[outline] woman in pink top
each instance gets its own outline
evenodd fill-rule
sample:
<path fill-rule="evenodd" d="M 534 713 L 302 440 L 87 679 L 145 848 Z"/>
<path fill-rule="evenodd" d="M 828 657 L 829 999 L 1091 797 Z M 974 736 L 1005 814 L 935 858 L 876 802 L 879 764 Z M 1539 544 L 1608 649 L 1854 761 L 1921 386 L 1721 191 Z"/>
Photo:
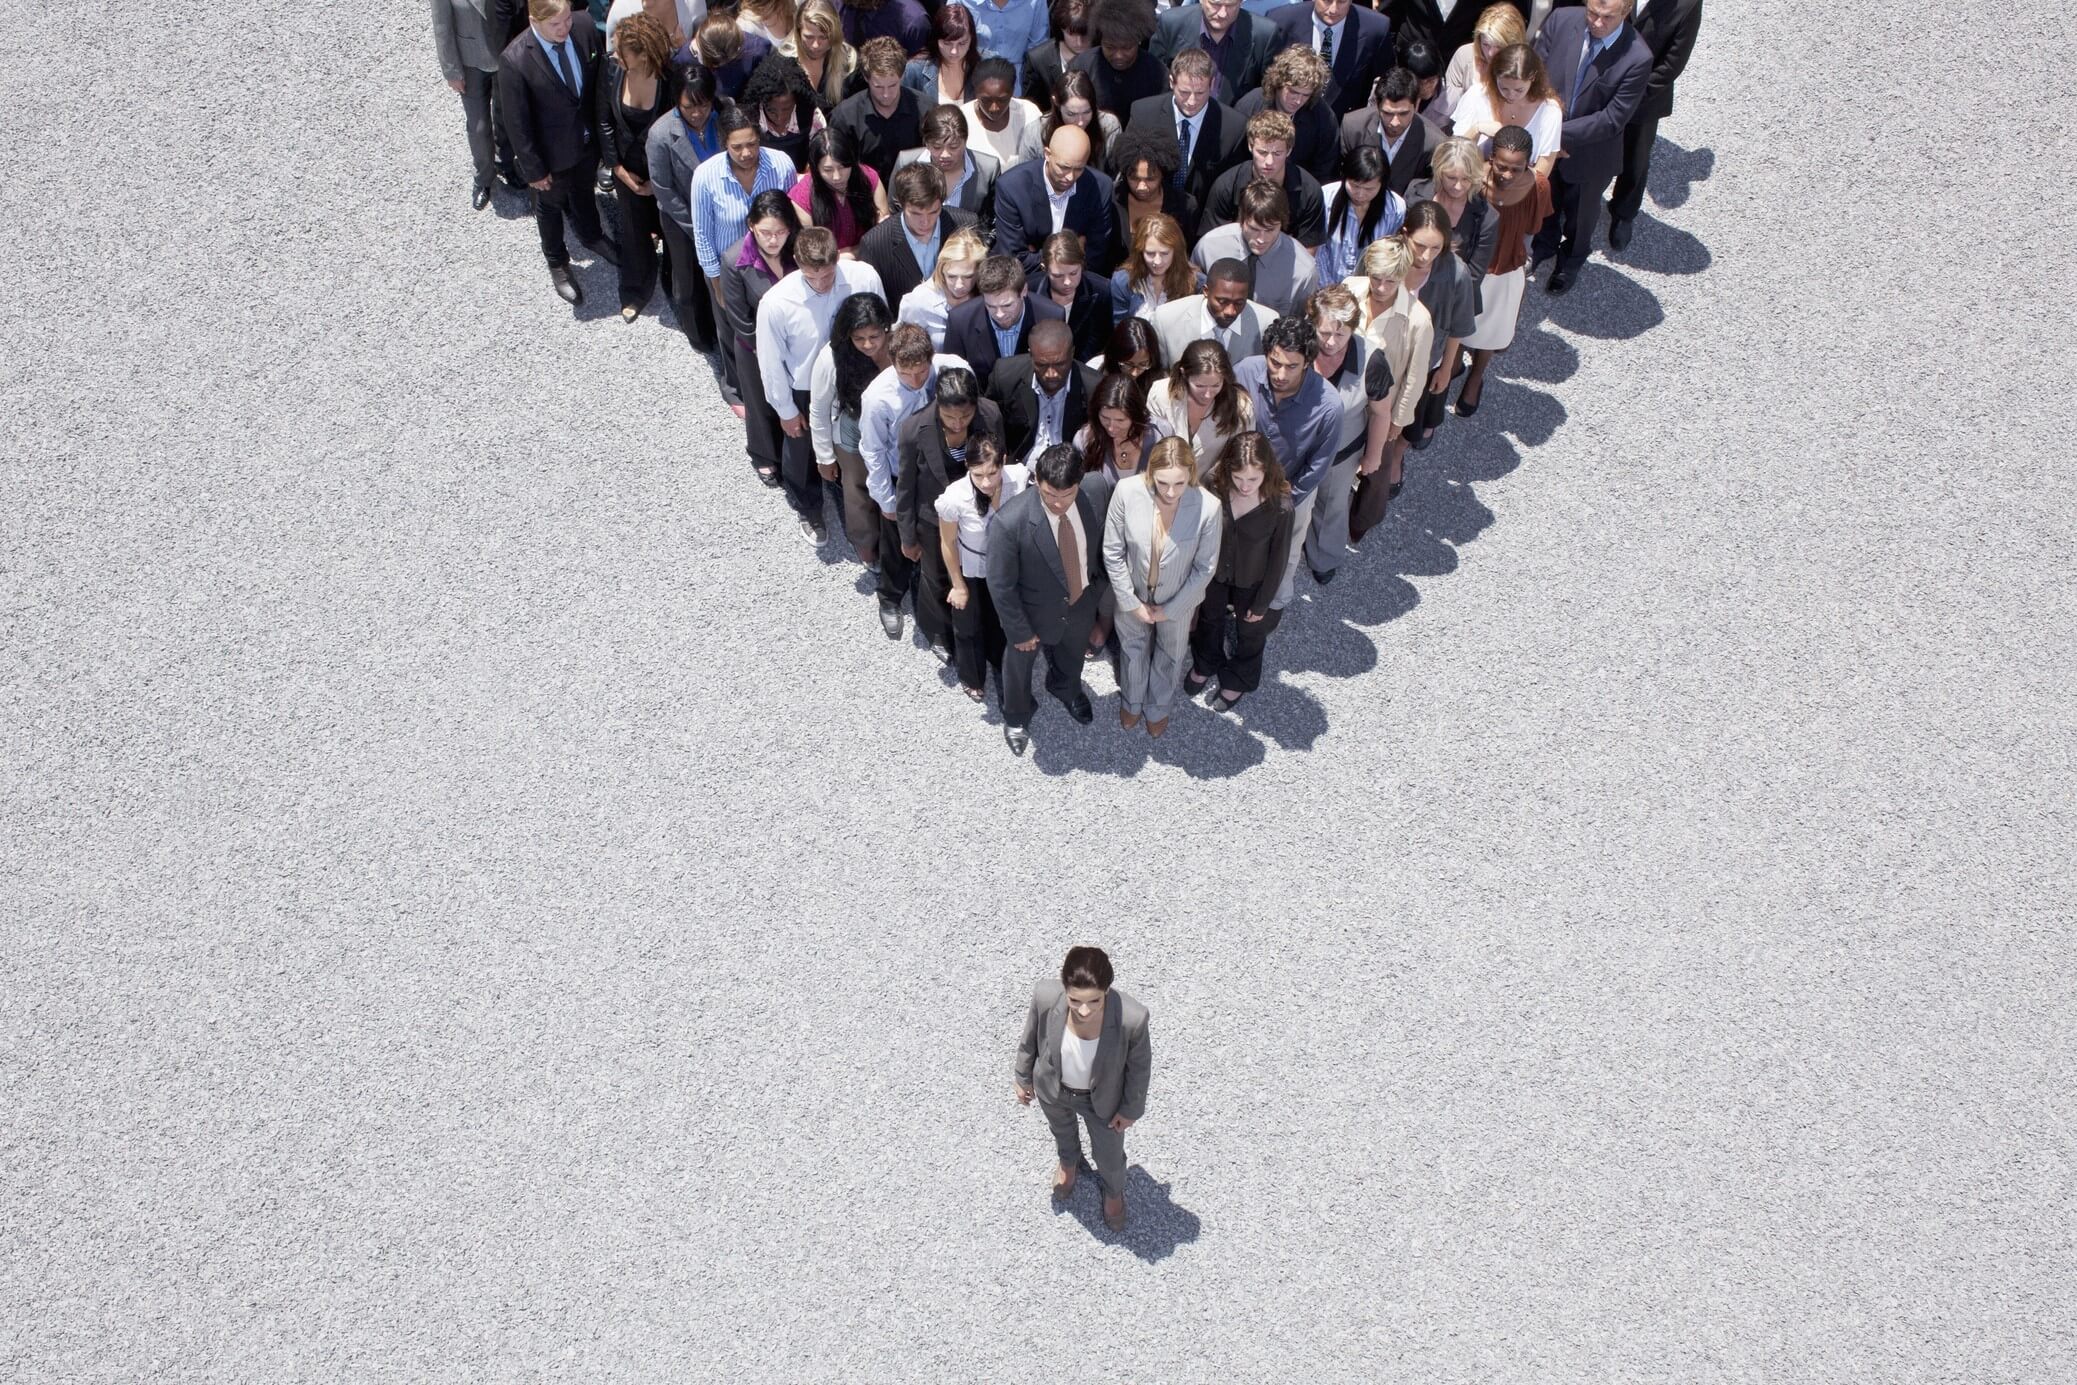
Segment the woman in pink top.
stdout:
<path fill-rule="evenodd" d="M 809 174 L 795 182 L 788 193 L 801 211 L 804 224 L 826 227 L 834 233 L 840 251 L 849 256 L 866 231 L 889 214 L 889 204 L 876 172 L 859 161 L 855 138 L 845 130 L 828 126 L 813 133 L 808 144 Z"/>

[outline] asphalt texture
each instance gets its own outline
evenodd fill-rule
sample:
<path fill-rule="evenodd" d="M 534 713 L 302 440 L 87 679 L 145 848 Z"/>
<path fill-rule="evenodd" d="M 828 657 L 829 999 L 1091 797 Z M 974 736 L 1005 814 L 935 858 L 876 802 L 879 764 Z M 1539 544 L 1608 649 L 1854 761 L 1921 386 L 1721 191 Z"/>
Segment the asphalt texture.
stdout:
<path fill-rule="evenodd" d="M 1088 729 L 1044 699 L 1023 761 L 914 640 L 888 642 L 842 541 L 816 553 L 750 473 L 710 374 L 656 313 L 623 327 L 604 266 L 581 267 L 582 311 L 555 300 L 521 205 L 471 213 L 459 103 L 437 77 L 424 10 L 257 3 L 140 19 L 53 8 L 10 89 L 4 504 L 0 504 L 0 1218 L 0 1377 L 12 1380 L 656 1380 L 2067 1381 L 2073 1379 L 2073 512 L 2054 489 L 2069 435 L 2070 202 L 2053 167 L 2069 91 L 2058 6 L 1863 16 L 1772 1 L 1711 8 L 1631 249 L 1529 307 L 1480 412 L 1416 456 L 1394 517 L 1326 592 L 1309 585 L 1268 649 L 1272 678 L 1235 719 L 1186 710 L 1160 742 L 1118 730 L 1108 670 Z M 1102 1230 L 1092 1180 L 1055 1213 L 1044 1122 L 1011 1100 L 1011 1054 L 1030 986 L 1074 941 L 1100 942 L 1154 1018 L 1151 1103 L 1130 1138 L 1132 1227 Z"/>

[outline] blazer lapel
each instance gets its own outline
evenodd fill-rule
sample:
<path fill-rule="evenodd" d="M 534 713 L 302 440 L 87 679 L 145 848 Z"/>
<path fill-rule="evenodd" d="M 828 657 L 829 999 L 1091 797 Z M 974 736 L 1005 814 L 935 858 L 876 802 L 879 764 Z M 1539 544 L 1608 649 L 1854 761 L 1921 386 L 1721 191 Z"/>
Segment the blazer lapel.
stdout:
<path fill-rule="evenodd" d="M 1123 1064 L 1118 1049 L 1121 1007 L 1113 995 L 1106 991 L 1104 1017 L 1092 1070 L 1092 1089 L 1103 1085 L 1108 1079 L 1114 1067 Z"/>
<path fill-rule="evenodd" d="M 1045 507 L 1042 496 L 1037 496 L 1033 506 L 1035 539 L 1064 593 L 1068 586 L 1065 568 L 1060 556 L 1053 518 Z M 1034 479 L 1032 490 L 1036 494 L 1037 484 Z M 1065 1001 L 1063 997 L 1061 1005 L 1064 1014 Z"/>

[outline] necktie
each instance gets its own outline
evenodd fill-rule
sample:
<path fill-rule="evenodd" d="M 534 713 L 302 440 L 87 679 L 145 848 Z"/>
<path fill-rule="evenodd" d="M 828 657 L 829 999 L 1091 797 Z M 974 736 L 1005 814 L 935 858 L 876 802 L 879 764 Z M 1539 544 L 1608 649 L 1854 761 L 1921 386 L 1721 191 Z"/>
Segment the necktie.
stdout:
<path fill-rule="evenodd" d="M 1178 117 L 1178 138 L 1181 151 L 1181 158 L 1178 168 L 1171 180 L 1171 186 L 1178 189 L 1183 186 L 1190 156 L 1191 133 L 1189 119 Z"/>
<path fill-rule="evenodd" d="M 557 71 L 562 83 L 575 95 L 581 95 L 567 56 L 567 39 L 564 43 L 555 45 L 553 49 Z"/>
<path fill-rule="evenodd" d="M 1334 36 L 1332 28 L 1323 26 L 1320 55 L 1331 69 L 1334 57 Z"/>
<path fill-rule="evenodd" d="M 1598 50 L 1595 39 L 1589 34 L 1576 78 L 1571 102 L 1568 103 L 1568 110 L 1577 106 L 1579 94 L 1590 71 L 1592 62 Z"/>
<path fill-rule="evenodd" d="M 1069 517 L 1064 515 L 1059 518 L 1057 530 L 1059 547 L 1067 582 L 1067 592 L 1070 604 L 1079 600 L 1084 588 L 1084 577 L 1081 558 L 1073 527 Z"/>

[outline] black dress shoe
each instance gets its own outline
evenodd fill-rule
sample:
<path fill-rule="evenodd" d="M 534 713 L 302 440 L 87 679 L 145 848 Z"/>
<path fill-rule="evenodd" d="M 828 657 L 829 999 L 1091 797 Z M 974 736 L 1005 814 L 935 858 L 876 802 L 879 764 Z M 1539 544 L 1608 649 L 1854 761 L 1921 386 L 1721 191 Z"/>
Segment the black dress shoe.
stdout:
<path fill-rule="evenodd" d="M 1612 251 L 1620 251 L 1627 248 L 1632 238 L 1634 227 L 1632 218 L 1612 218 L 1609 223 L 1607 233 L 1607 246 Z"/>
<path fill-rule="evenodd" d="M 1424 430 L 1409 442 L 1410 449 L 1417 451 L 1424 450 L 1431 445 L 1434 435 L 1434 430 Z"/>
<path fill-rule="evenodd" d="M 1482 395 L 1472 399 L 1467 403 L 1461 392 L 1455 406 L 1455 411 L 1459 417 L 1472 417 L 1478 410 L 1482 401 Z"/>
<path fill-rule="evenodd" d="M 950 645 L 942 640 L 933 640 L 930 644 L 930 650 L 941 664 L 951 665 L 954 658 L 954 652 Z"/>
<path fill-rule="evenodd" d="M 490 204 L 492 196 L 491 185 L 483 184 L 475 187 L 472 192 L 471 202 L 472 210 L 480 211 Z"/>
<path fill-rule="evenodd" d="M 1005 724 L 1003 729 L 1004 739 L 1013 753 L 1021 757 L 1025 754 L 1029 744 L 1028 731 L 1023 727 Z"/>
<path fill-rule="evenodd" d="M 1093 708 L 1088 697 L 1078 692 L 1073 699 L 1064 701 L 1064 705 L 1069 715 L 1078 723 L 1087 725 L 1093 723 Z"/>
<path fill-rule="evenodd" d="M 617 268 L 620 263 L 618 251 L 611 243 L 603 240 L 595 243 L 587 242 L 586 247 L 595 257 L 609 265 Z"/>
<path fill-rule="evenodd" d="M 550 266 L 550 273 L 555 292 L 565 302 L 573 305 L 580 304 L 583 296 L 581 290 L 571 277 L 567 266 Z"/>
<path fill-rule="evenodd" d="M 900 605 L 881 601 L 879 605 L 879 619 L 883 631 L 890 640 L 900 640 L 903 630 L 903 619 Z"/>
<path fill-rule="evenodd" d="M 1324 586 L 1332 582 L 1338 574 L 1338 569 L 1334 569 L 1323 572 L 1319 570 L 1308 568 L 1317 585 Z"/>
<path fill-rule="evenodd" d="M 1562 295 L 1572 287 L 1573 275 L 1569 269 L 1557 268 L 1550 274 L 1545 284 L 1545 291 L 1552 296 Z"/>

